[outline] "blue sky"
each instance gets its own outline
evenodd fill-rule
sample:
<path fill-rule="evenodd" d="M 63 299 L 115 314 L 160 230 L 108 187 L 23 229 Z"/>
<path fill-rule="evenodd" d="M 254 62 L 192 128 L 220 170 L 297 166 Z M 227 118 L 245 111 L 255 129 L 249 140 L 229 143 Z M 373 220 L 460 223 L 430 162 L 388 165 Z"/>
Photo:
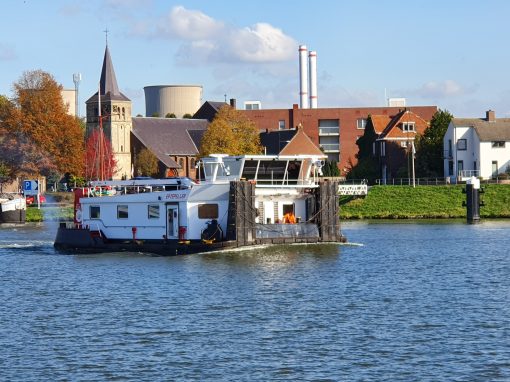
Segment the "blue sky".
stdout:
<path fill-rule="evenodd" d="M 0 26 L 0 94 L 11 96 L 12 84 L 27 70 L 41 69 L 50 73 L 66 88 L 73 88 L 72 74 L 79 71 L 82 75 L 80 90 L 80 109 L 84 111 L 84 101 L 96 91 L 105 47 L 105 29 L 109 29 L 108 42 L 120 88 L 133 102 L 133 114 L 145 114 L 143 86 L 163 84 L 203 85 L 203 100 L 222 101 L 225 97 L 237 99 L 238 105 L 247 100 L 261 100 L 263 108 L 290 108 L 299 101 L 298 45 L 303 44 L 317 53 L 319 107 L 383 106 L 386 94 L 391 97 L 406 97 L 408 105 L 436 105 L 460 117 L 482 117 L 487 109 L 495 109 L 497 117 L 510 116 L 509 47 L 506 39 L 510 36 L 510 1 L 435 0 L 421 1 L 273 0 L 245 1 L 71 0 L 7 0 L 2 2 L 2 14 Z"/>

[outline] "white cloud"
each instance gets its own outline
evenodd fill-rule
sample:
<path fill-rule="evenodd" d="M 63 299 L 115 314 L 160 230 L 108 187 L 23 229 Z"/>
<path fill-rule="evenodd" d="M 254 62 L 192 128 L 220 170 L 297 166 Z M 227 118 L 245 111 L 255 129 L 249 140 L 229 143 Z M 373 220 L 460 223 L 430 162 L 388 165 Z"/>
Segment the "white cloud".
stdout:
<path fill-rule="evenodd" d="M 274 27 L 266 23 L 258 23 L 251 27 L 247 27 L 240 30 L 235 30 L 231 31 L 228 41 L 228 46 L 230 50 L 239 60 L 247 62 L 267 62 L 284 61 L 292 59 L 296 54 L 296 42 L 290 37 L 285 35 L 282 30 Z"/>
<path fill-rule="evenodd" d="M 131 34 L 148 38 L 163 38 L 181 42 L 177 54 L 177 61 L 184 65 L 209 65 L 213 63 L 224 63 L 228 64 L 243 63 L 260 63 L 283 62 L 291 59 L 296 55 L 297 45 L 296 41 L 285 34 L 282 30 L 267 23 L 259 23 L 246 27 L 235 27 L 213 18 L 200 11 L 187 9 L 182 6 L 176 6 L 165 16 L 150 24 L 133 23 L 131 27 Z"/>
<path fill-rule="evenodd" d="M 1 43 L 0 44 L 0 61 L 4 61 L 13 60 L 17 58 L 17 55 L 15 51 L 11 46 Z"/>
<path fill-rule="evenodd" d="M 447 97 L 464 95 L 470 91 L 470 89 L 465 88 L 453 80 L 445 80 L 440 82 L 434 81 L 430 81 L 422 85 L 422 87 L 411 93 L 413 93 L 420 96 L 424 98 L 442 98 Z"/>
<path fill-rule="evenodd" d="M 157 29 L 158 34 L 189 41 L 206 40 L 213 38 L 223 31 L 225 25 L 221 22 L 217 21 L 203 13 L 199 11 L 185 9 L 183 6 L 178 6 L 173 8 L 169 14 L 157 23 Z"/>

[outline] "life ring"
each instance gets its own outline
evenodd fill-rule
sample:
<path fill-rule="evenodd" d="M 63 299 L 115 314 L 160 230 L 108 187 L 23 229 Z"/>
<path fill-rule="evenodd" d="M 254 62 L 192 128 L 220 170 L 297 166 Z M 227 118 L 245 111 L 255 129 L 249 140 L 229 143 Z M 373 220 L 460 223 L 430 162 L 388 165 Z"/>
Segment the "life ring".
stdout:
<path fill-rule="evenodd" d="M 77 209 L 75 214 L 75 218 L 76 222 L 81 223 L 82 221 L 82 213 L 81 209 Z"/>

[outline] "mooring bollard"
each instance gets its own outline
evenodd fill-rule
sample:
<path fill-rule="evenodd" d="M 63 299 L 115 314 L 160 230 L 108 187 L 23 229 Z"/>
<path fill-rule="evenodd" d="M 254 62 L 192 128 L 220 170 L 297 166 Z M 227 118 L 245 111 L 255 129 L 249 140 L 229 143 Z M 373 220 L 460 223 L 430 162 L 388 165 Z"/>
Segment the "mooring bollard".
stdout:
<path fill-rule="evenodd" d="M 480 202 L 480 192 L 484 192 L 480 188 L 480 180 L 475 177 L 472 177 L 466 181 L 466 187 L 463 191 L 466 195 L 466 201 L 462 204 L 466 206 L 467 218 L 467 223 L 475 223 L 479 222 L 480 218 L 480 206 L 484 204 Z"/>

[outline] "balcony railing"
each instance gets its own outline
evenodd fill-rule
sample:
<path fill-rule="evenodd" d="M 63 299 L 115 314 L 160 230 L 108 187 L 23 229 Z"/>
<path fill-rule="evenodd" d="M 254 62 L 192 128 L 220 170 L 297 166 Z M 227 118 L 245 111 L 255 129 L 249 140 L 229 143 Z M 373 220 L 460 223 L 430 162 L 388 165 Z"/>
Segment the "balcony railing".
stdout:
<path fill-rule="evenodd" d="M 458 176 L 461 178 L 465 178 L 476 177 L 480 176 L 480 171 L 478 170 L 462 170 L 458 172 Z"/>
<path fill-rule="evenodd" d="M 339 135 L 339 127 L 319 127 L 319 135 L 322 136 L 332 136 Z"/>
<path fill-rule="evenodd" d="M 325 153 L 330 152 L 339 152 L 340 150 L 340 144 L 320 144 L 320 146 L 324 151 Z"/>

